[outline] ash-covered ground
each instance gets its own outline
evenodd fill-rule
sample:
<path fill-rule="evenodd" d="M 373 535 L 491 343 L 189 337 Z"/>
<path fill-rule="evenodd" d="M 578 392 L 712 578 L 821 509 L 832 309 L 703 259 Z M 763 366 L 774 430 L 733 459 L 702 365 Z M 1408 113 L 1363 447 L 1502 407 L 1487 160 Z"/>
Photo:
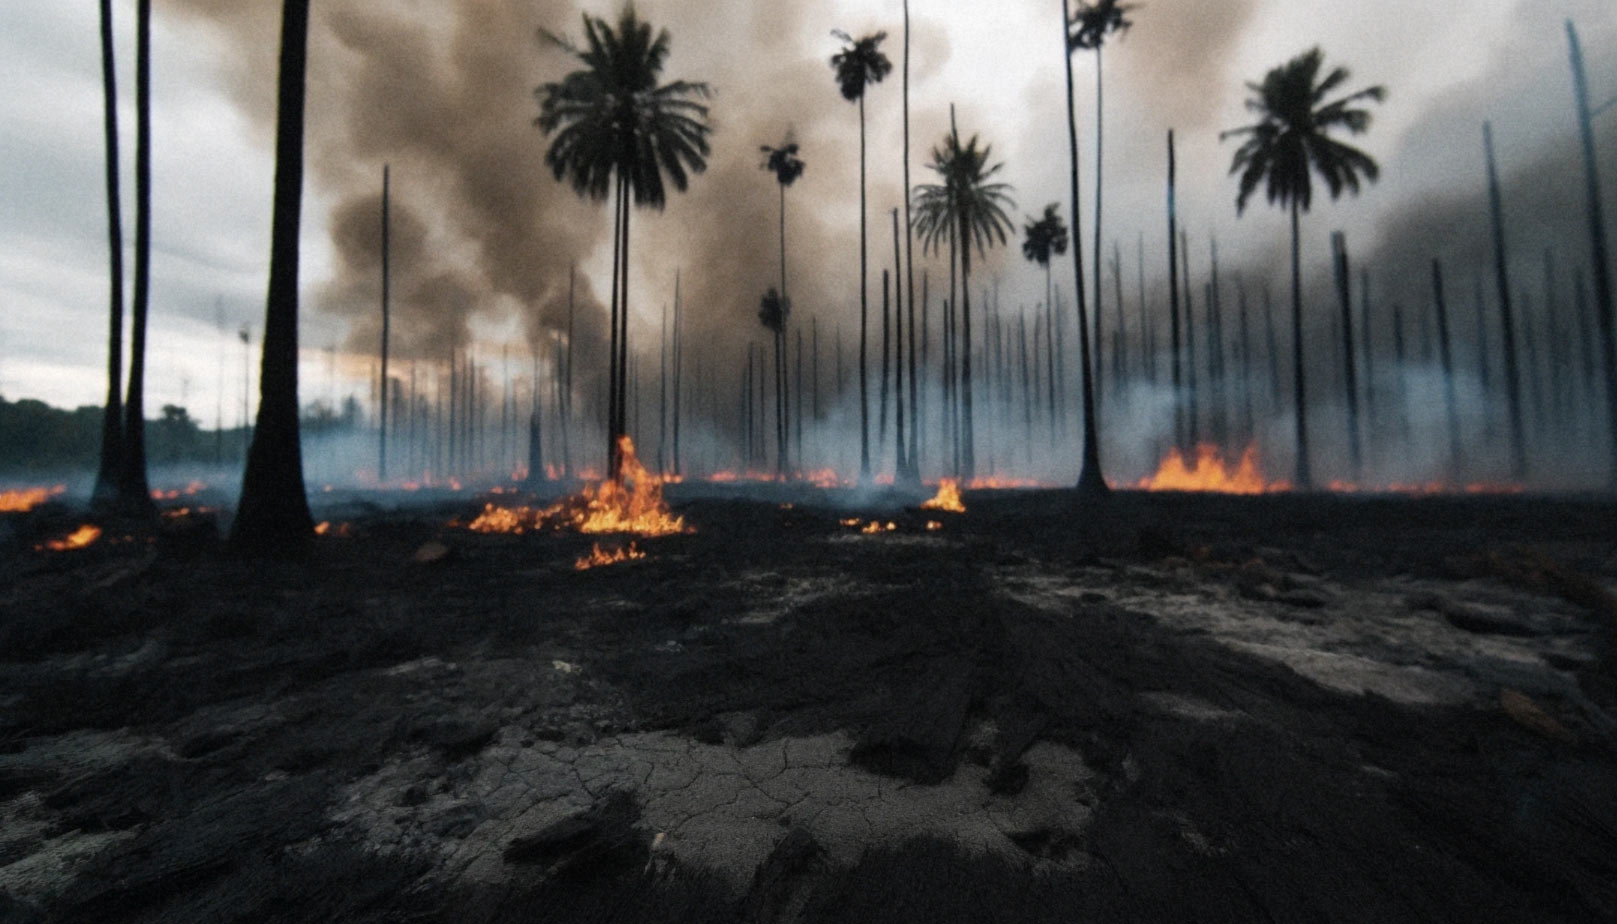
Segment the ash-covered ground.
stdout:
<path fill-rule="evenodd" d="M 0 921 L 1277 921 L 1613 921 L 1617 907 L 1617 502 L 1580 498 L 1123 495 L 1083 508 L 1062 491 L 967 492 L 964 515 L 923 511 L 895 494 L 854 506 L 845 491 L 681 486 L 668 493 L 695 533 L 635 541 L 647 558 L 581 571 L 573 563 L 601 538 L 549 531 L 487 536 L 462 529 L 479 505 L 455 501 L 395 510 L 383 495 L 319 511 L 335 524 L 310 563 L 246 563 L 226 557 L 208 516 L 172 517 L 152 541 L 111 531 L 85 550 L 35 550 L 76 523 L 60 505 L 6 518 L 0 536 Z"/>

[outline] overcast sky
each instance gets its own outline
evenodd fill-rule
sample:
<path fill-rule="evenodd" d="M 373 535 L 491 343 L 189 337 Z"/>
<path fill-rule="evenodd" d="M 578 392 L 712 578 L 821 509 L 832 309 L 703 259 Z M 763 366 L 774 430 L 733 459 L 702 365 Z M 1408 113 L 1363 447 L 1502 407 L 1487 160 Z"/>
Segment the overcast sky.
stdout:
<path fill-rule="evenodd" d="M 1597 101 L 1617 96 L 1617 5 L 1607 0 L 1220 0 L 1149 0 L 1134 12 L 1135 29 L 1106 48 L 1106 244 L 1119 240 L 1129 269 L 1143 232 L 1148 279 L 1155 280 L 1163 257 L 1164 133 L 1178 131 L 1182 207 L 1198 275 L 1216 234 L 1222 258 L 1257 275 L 1282 265 L 1286 221 L 1259 201 L 1238 221 L 1221 129 L 1246 123 L 1244 82 L 1316 44 L 1354 73 L 1348 89 L 1383 83 L 1389 92 L 1361 146 L 1382 163 L 1383 180 L 1356 199 L 1317 199 L 1303 241 L 1311 264 L 1324 263 L 1330 230 L 1343 229 L 1356 253 L 1403 253 L 1414 233 L 1432 254 L 1473 261 L 1473 250 L 1421 225 L 1432 214 L 1451 216 L 1455 241 L 1474 235 L 1484 201 L 1480 123 L 1491 118 L 1523 240 L 1512 244 L 1533 260 L 1547 246 L 1587 260 L 1568 209 L 1546 208 L 1534 182 L 1581 190 L 1563 19 L 1578 20 Z M 544 171 L 532 87 L 567 70 L 567 58 L 533 39 L 539 26 L 578 35 L 578 9 L 560 0 L 315 0 L 303 258 L 304 401 L 351 389 L 369 361 L 328 361 L 369 340 L 376 310 L 366 241 L 383 162 L 393 164 L 400 221 L 415 223 L 399 304 L 403 355 L 439 358 L 460 335 L 491 351 L 555 322 L 569 262 L 602 294 L 607 285 L 606 209 L 579 201 Z M 839 48 L 830 30 L 890 32 L 884 51 L 901 63 L 902 20 L 899 0 L 731 0 L 712 4 L 640 0 L 639 11 L 674 36 L 667 76 L 712 82 L 715 135 L 710 170 L 663 213 L 635 213 L 634 295 L 639 330 L 649 333 L 681 267 L 697 323 L 722 336 L 750 335 L 758 294 L 776 279 L 774 184 L 758 168 L 758 148 L 794 128 L 809 169 L 787 196 L 796 305 L 834 327 L 857 319 L 858 110 L 838 97 L 826 59 Z M 256 357 L 267 272 L 277 3 L 228 0 L 158 0 L 154 49 L 154 247 L 147 411 L 181 399 L 210 423 L 221 377 L 227 425 L 239 413 L 244 352 L 236 331 L 249 325 Z M 0 47 L 0 395 L 68 406 L 99 403 L 105 388 L 106 226 L 99 47 L 94 3 L 14 0 Z M 931 179 L 922 166 L 955 104 L 962 131 L 991 142 L 1023 216 L 1067 197 L 1058 0 L 966 4 L 913 0 L 912 183 Z M 891 262 L 891 208 L 901 205 L 899 71 L 869 94 L 873 296 L 879 300 L 879 266 Z M 133 244 L 133 0 L 118 0 L 117 14 L 126 243 Z M 1093 219 L 1094 55 L 1077 56 L 1085 247 Z M 990 259 L 982 278 L 999 277 L 1007 310 L 1042 298 L 1043 281 L 1012 244 Z M 1601 117 L 1607 203 L 1617 182 L 1617 108 Z"/>

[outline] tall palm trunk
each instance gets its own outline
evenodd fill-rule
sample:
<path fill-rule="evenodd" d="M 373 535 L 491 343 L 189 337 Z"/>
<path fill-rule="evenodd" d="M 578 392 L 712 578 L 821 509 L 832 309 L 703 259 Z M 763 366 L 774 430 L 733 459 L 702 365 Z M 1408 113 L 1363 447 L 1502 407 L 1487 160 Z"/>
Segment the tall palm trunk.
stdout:
<path fill-rule="evenodd" d="M 390 183 L 389 166 L 384 163 L 384 177 L 381 222 L 381 303 L 382 325 L 380 351 L 381 373 L 380 420 L 378 453 L 378 484 L 385 483 L 387 478 L 387 439 L 390 385 L 388 368 L 389 362 L 390 309 L 389 300 L 389 238 L 390 228 L 389 213 Z"/>
<path fill-rule="evenodd" d="M 919 433 L 921 426 L 916 376 L 915 309 L 913 258 L 913 231 L 911 211 L 909 90 L 911 41 L 910 30 L 909 0 L 904 0 L 903 7 L 905 33 L 902 82 L 903 114 L 903 181 L 904 185 L 905 271 L 904 289 L 908 312 L 909 360 L 910 441 L 908 445 L 908 481 L 918 483 L 920 478 Z"/>
<path fill-rule="evenodd" d="M 632 201 L 632 184 L 625 178 L 622 232 L 623 239 L 622 252 L 620 300 L 617 371 L 618 375 L 619 415 L 615 431 L 612 435 L 614 462 L 611 474 L 613 478 L 621 478 L 622 461 L 619 437 L 628 435 L 629 369 L 628 332 L 630 277 L 631 258 L 630 260 Z"/>
<path fill-rule="evenodd" d="M 1102 366 L 1106 341 L 1103 331 L 1102 228 L 1102 205 L 1103 183 L 1102 176 L 1103 154 L 1103 89 L 1102 46 L 1099 42 L 1095 45 L 1096 65 L 1096 153 L 1093 252 L 1092 267 L 1095 275 L 1094 286 L 1095 361 L 1094 386 L 1096 390 L 1097 414 L 1104 405 L 1104 387 L 1105 375 Z M 1077 224 L 1077 212 L 1073 225 Z"/>
<path fill-rule="evenodd" d="M 961 275 L 961 344 L 960 349 L 961 371 L 961 476 L 968 481 L 975 477 L 972 365 L 972 348 L 970 298 L 970 238 L 965 216 L 961 215 L 959 222 L 958 235 L 960 240 L 959 255 Z"/>
<path fill-rule="evenodd" d="M 788 468 L 788 419 L 787 377 L 782 362 L 786 335 L 785 331 L 790 303 L 788 299 L 786 258 L 785 215 L 785 184 L 778 184 L 780 188 L 779 228 L 781 259 L 781 289 L 782 311 L 781 328 L 775 332 L 776 348 L 776 372 L 777 464 L 777 473 L 784 478 Z"/>
<path fill-rule="evenodd" d="M 1294 197 L 1291 202 L 1291 257 L 1292 293 L 1294 400 L 1297 449 L 1296 462 L 1296 485 L 1298 490 L 1307 491 L 1312 489 L 1306 420 L 1306 407 L 1303 348 L 1300 264 L 1300 238 L 1299 203 Z"/>
<path fill-rule="evenodd" d="M 1083 392 L 1083 444 L 1081 468 L 1077 488 L 1080 497 L 1104 496 L 1109 490 L 1101 471 L 1098 447 L 1098 427 L 1096 409 L 1095 383 L 1082 256 L 1081 234 L 1079 230 L 1078 155 L 1076 120 L 1071 57 L 1067 42 L 1067 25 L 1070 21 L 1068 1 L 1062 0 L 1062 37 L 1066 84 L 1066 112 L 1068 121 L 1071 213 L 1074 218 L 1072 231 L 1075 274 L 1075 298 L 1079 328 L 1081 376 Z"/>
<path fill-rule="evenodd" d="M 1502 327 L 1511 445 L 1512 477 L 1519 481 L 1527 477 L 1527 461 L 1521 399 L 1520 377 L 1503 227 L 1501 196 L 1499 188 L 1491 127 L 1491 123 L 1485 122 L 1483 127 L 1488 176 L 1496 275 Z"/>
<path fill-rule="evenodd" d="M 1186 455 L 1193 449 L 1187 435 L 1183 399 L 1183 380 L 1178 258 L 1178 241 L 1176 204 L 1174 131 L 1170 128 L 1167 139 L 1168 159 L 1167 201 L 1168 233 L 1168 251 L 1170 300 L 1171 370 L 1175 417 L 1175 441 Z"/>
<path fill-rule="evenodd" d="M 100 0 L 99 8 L 104 100 L 104 118 L 110 279 L 109 288 L 108 388 L 103 414 L 100 462 L 92 498 L 98 507 L 115 501 L 124 445 L 121 392 L 122 388 L 122 339 L 124 295 L 123 240 L 121 217 L 120 173 L 116 77 L 111 0 Z"/>
<path fill-rule="evenodd" d="M 570 432 L 572 420 L 572 378 L 574 351 L 575 289 L 576 265 L 570 265 L 569 272 L 568 322 L 567 333 L 567 347 L 560 399 L 562 458 L 562 474 L 564 478 L 571 478 L 573 474 L 570 457 Z M 676 428 L 676 448 L 677 446 L 677 426 Z"/>
<path fill-rule="evenodd" d="M 136 163 L 136 232 L 130 370 L 125 402 L 124 449 L 119 489 L 120 504 L 129 515 L 155 519 L 156 511 L 148 485 L 143 408 L 146 337 L 149 307 L 151 202 L 151 73 L 150 58 L 151 32 L 151 0 L 139 0 L 137 7 L 137 53 L 136 76 L 137 115 Z"/>
<path fill-rule="evenodd" d="M 1595 301 L 1605 375 L 1611 460 L 1610 485 L 1617 489 L 1617 347 L 1614 343 L 1614 298 L 1593 133 L 1586 76 L 1578 36 L 1573 22 L 1569 19 L 1566 23 L 1574 81 L 1586 182 L 1586 204 L 1589 229 Z"/>
<path fill-rule="evenodd" d="M 298 280 L 302 182 L 306 58 L 309 0 L 285 0 L 279 66 L 276 162 L 269 283 L 261 374 L 260 408 L 245 471 L 237 517 L 232 527 L 231 543 L 237 550 L 259 555 L 286 555 L 307 552 L 313 535 L 313 524 L 307 503 L 301 461 L 298 407 Z"/>
<path fill-rule="evenodd" d="M 861 447 L 860 482 L 867 483 L 870 479 L 869 417 L 867 369 L 868 363 L 867 224 L 866 219 L 866 132 L 864 94 L 859 96 L 860 122 L 860 229 L 861 251 L 860 278 L 860 352 L 859 371 L 860 393 Z"/>
<path fill-rule="evenodd" d="M 893 208 L 892 213 L 894 256 L 894 289 L 894 387 L 896 439 L 895 454 L 895 481 L 902 482 L 907 479 L 909 468 L 907 449 L 904 379 L 904 319 L 902 290 L 900 284 L 900 265 L 901 257 L 898 221 L 899 215 L 898 208 Z"/>
<path fill-rule="evenodd" d="M 1334 257 L 1335 278 L 1342 320 L 1344 351 L 1344 375 L 1348 433 L 1352 474 L 1355 481 L 1359 480 L 1362 473 L 1362 461 L 1358 412 L 1358 393 L 1356 373 L 1356 361 L 1351 306 L 1350 269 L 1344 234 L 1336 231 L 1332 238 Z"/>
<path fill-rule="evenodd" d="M 619 412 L 619 381 L 617 373 L 618 357 L 619 316 L 621 308 L 621 278 L 623 231 L 627 180 L 621 176 L 616 179 L 613 231 L 613 259 L 609 318 L 608 389 L 606 440 L 606 470 L 610 478 L 617 478 L 617 449 L 615 437 Z"/>
<path fill-rule="evenodd" d="M 1183 314 L 1186 351 L 1186 375 L 1188 442 L 1194 448 L 1200 441 L 1200 417 L 1197 357 L 1189 256 L 1188 233 L 1181 228 L 1179 247 L 1183 285 Z"/>
<path fill-rule="evenodd" d="M 1432 264 L 1432 282 L 1441 360 L 1443 371 L 1445 399 L 1450 447 L 1450 478 L 1457 477 L 1462 459 L 1461 438 L 1446 305 L 1441 264 L 1439 260 L 1433 259 Z"/>

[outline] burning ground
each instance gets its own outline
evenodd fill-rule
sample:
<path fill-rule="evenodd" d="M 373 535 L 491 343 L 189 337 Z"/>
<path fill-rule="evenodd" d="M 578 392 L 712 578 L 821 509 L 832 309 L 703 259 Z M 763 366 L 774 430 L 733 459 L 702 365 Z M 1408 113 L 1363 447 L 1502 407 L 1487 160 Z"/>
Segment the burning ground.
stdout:
<path fill-rule="evenodd" d="M 224 557 L 209 513 L 167 517 L 159 534 L 58 552 L 34 546 L 75 531 L 78 514 L 54 499 L 6 519 L 0 568 L 0 918 L 22 920 L 1175 921 L 1179 920 L 1584 921 L 1617 916 L 1616 506 L 1606 501 L 1513 497 L 1119 494 L 1107 506 L 1073 509 L 1064 491 L 968 491 L 929 510 L 916 498 L 794 486 L 659 485 L 683 527 L 659 536 L 600 535 L 546 525 L 515 533 L 470 530 L 485 506 L 570 511 L 567 498 L 502 496 L 386 510 L 387 495 L 327 504 L 315 562 L 264 567 Z"/>

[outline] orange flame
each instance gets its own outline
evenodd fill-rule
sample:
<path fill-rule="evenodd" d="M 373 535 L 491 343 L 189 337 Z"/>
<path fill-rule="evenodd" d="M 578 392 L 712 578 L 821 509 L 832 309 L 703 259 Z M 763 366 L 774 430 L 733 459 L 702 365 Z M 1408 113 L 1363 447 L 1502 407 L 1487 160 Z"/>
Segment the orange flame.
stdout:
<path fill-rule="evenodd" d="M 936 496 L 920 505 L 921 509 L 936 510 L 959 513 L 964 513 L 966 509 L 961 498 L 957 480 L 948 478 L 941 480 Z"/>
<path fill-rule="evenodd" d="M 154 500 L 175 500 L 182 496 L 194 496 L 207 488 L 207 484 L 193 479 L 183 489 L 153 490 L 149 493 Z"/>
<path fill-rule="evenodd" d="M 0 513 L 18 513 L 27 512 L 41 505 L 51 498 L 65 492 L 65 485 L 57 485 L 50 488 L 38 487 L 4 491 L 0 491 Z"/>
<path fill-rule="evenodd" d="M 605 552 L 598 543 L 593 545 L 590 555 L 579 557 L 574 564 L 575 570 L 587 570 L 594 567 L 605 566 L 633 560 L 646 559 L 646 553 L 638 549 L 633 541 L 625 548 L 620 548 Z"/>
<path fill-rule="evenodd" d="M 681 518 L 672 514 L 662 496 L 662 479 L 646 470 L 636 457 L 632 440 L 626 436 L 620 436 L 621 471 L 619 480 L 607 480 L 586 486 L 577 494 L 541 510 L 525 506 L 508 507 L 486 504 L 482 513 L 467 526 L 475 532 L 520 534 L 528 530 L 547 527 L 570 528 L 585 534 L 626 533 L 656 537 L 690 531 Z"/>
<path fill-rule="evenodd" d="M 969 482 L 968 487 L 974 490 L 1012 489 L 1025 488 L 1038 488 L 1051 486 L 1035 479 L 1017 478 L 996 475 L 975 477 Z"/>
<path fill-rule="evenodd" d="M 102 534 L 102 530 L 94 525 L 86 524 L 81 526 L 72 533 L 62 539 L 48 541 L 42 546 L 36 546 L 36 549 L 48 549 L 52 551 L 65 551 L 87 547 L 98 539 Z"/>
<path fill-rule="evenodd" d="M 1198 445 L 1194 469 L 1188 465 L 1177 447 L 1171 450 L 1154 475 L 1138 482 L 1137 487 L 1151 491 L 1195 491 L 1250 495 L 1289 490 L 1290 484 L 1283 482 L 1268 482 L 1259 468 L 1256 446 L 1247 446 L 1233 470 L 1228 467 L 1218 447 L 1210 444 Z"/>

